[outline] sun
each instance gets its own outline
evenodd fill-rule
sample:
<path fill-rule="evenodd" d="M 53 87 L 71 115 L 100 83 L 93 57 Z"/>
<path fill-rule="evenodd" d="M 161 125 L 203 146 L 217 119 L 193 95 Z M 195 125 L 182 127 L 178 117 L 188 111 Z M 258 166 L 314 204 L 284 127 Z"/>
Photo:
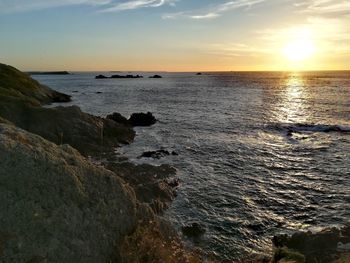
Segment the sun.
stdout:
<path fill-rule="evenodd" d="M 301 39 L 297 39 L 290 41 L 292 42 L 287 43 L 283 49 L 283 53 L 285 57 L 289 60 L 293 62 L 303 61 L 312 57 L 315 51 L 315 48 L 313 43 L 312 40 L 304 38 L 299 38 Z"/>

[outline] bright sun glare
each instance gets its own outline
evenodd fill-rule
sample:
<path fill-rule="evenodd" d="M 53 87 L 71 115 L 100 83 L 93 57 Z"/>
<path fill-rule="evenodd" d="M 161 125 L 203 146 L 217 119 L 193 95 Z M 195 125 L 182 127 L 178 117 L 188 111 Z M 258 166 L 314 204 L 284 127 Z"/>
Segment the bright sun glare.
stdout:
<path fill-rule="evenodd" d="M 312 41 L 308 39 L 298 39 L 290 42 L 284 47 L 283 52 L 286 58 L 287 58 L 291 61 L 298 62 L 296 61 L 301 61 L 305 60 L 309 58 L 313 55 L 315 50 L 314 45 Z"/>

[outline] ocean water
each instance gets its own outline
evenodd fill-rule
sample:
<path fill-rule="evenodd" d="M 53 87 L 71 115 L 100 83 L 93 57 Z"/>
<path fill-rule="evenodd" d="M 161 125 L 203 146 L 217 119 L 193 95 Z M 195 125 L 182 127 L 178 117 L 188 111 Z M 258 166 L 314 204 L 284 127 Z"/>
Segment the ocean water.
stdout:
<path fill-rule="evenodd" d="M 160 73 L 163 79 L 151 79 L 146 77 L 155 73 L 139 73 L 147 78 L 141 79 L 117 79 L 97 80 L 93 77 L 100 73 L 77 73 L 65 76 L 33 76 L 39 81 L 55 89 L 73 95 L 73 104 L 92 114 L 104 116 L 115 111 L 127 116 L 135 112 L 151 111 L 159 121 L 155 126 L 136 129 L 137 135 L 134 143 L 119 150 L 138 163 L 169 163 L 176 167 L 181 181 L 177 197 L 165 215 L 178 230 L 184 223 L 199 222 L 207 228 L 203 238 L 186 242 L 218 257 L 219 261 L 231 261 L 247 253 L 268 251 L 271 247 L 271 236 L 280 233 L 290 233 L 296 230 L 342 225 L 350 222 L 350 72 L 320 72 L 298 73 L 279 72 L 251 73 L 209 73 L 199 76 L 192 73 Z M 166 157 L 160 160 L 138 158 L 144 151 L 161 149 L 175 150 L 180 155 Z"/>

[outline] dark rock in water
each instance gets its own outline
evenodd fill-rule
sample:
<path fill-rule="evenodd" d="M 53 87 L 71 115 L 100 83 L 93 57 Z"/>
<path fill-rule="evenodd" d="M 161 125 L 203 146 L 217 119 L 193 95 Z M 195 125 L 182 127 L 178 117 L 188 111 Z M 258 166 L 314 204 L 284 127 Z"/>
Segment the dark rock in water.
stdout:
<path fill-rule="evenodd" d="M 200 224 L 195 222 L 191 224 L 186 226 L 183 226 L 182 229 L 183 234 L 187 236 L 187 237 L 196 238 L 204 234 L 206 232 L 205 228 Z"/>
<path fill-rule="evenodd" d="M 170 151 L 163 149 L 159 149 L 161 150 L 151 151 L 147 151 L 143 153 L 140 157 L 141 158 L 150 158 L 159 159 L 166 156 L 173 155 L 173 156 L 178 155 L 175 151 L 169 152 Z"/>
<path fill-rule="evenodd" d="M 133 75 L 127 74 L 129 75 L 113 75 L 109 78 L 116 79 L 114 78 L 118 79 L 120 78 L 124 79 L 124 78 L 128 79 L 139 78 L 143 78 L 143 76 L 137 75 Z"/>
<path fill-rule="evenodd" d="M 202 73 L 198 72 L 200 73 L 195 74 L 198 75 L 202 75 Z"/>
<path fill-rule="evenodd" d="M 99 75 L 94 78 L 96 79 L 106 79 L 109 78 L 103 75 Z"/>
<path fill-rule="evenodd" d="M 67 71 L 50 71 L 48 72 L 26 72 L 30 75 L 69 75 L 72 74 Z"/>
<path fill-rule="evenodd" d="M 123 116 L 119 113 L 115 112 L 116 113 L 113 113 L 109 115 L 108 114 L 106 118 L 114 121 L 118 123 L 126 125 L 130 125 L 128 119 Z"/>
<path fill-rule="evenodd" d="M 152 76 L 148 77 L 150 78 L 162 78 L 162 76 L 158 75 L 154 75 Z"/>
<path fill-rule="evenodd" d="M 150 126 L 156 123 L 157 120 L 156 119 L 151 112 L 146 112 L 148 113 L 133 113 L 129 119 L 129 123 L 134 127 L 139 126 Z"/>
<path fill-rule="evenodd" d="M 273 243 L 275 247 L 279 249 L 275 257 L 279 257 L 278 260 L 283 258 L 287 259 L 290 257 L 289 253 L 296 253 L 300 254 L 305 258 L 305 262 L 316 263 L 324 263 L 333 262 L 334 258 L 333 258 L 339 251 L 339 244 L 345 244 L 350 242 L 350 224 L 340 229 L 334 228 L 328 228 L 316 233 L 308 232 L 300 232 L 296 233 L 291 236 L 285 235 L 275 236 L 273 239 Z"/>
<path fill-rule="evenodd" d="M 101 94 L 103 93 L 99 91 L 97 92 L 95 93 L 97 94 Z"/>

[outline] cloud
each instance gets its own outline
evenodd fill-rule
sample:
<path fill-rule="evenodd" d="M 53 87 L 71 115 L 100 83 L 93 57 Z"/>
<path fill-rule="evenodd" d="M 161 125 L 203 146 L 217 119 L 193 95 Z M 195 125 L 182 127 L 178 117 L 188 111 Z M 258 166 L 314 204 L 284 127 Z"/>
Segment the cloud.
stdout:
<path fill-rule="evenodd" d="M 252 7 L 252 6 L 266 1 L 264 0 L 238 0 L 234 1 L 229 1 L 217 5 L 213 5 L 203 10 L 183 12 L 174 13 L 170 14 L 166 14 L 162 15 L 163 19 L 169 19 L 186 18 L 198 20 L 207 19 L 212 19 L 220 16 L 224 13 L 229 11 L 241 8 L 248 8 Z"/>
<path fill-rule="evenodd" d="M 24 12 L 34 10 L 39 10 L 52 8 L 73 5 L 91 5 L 95 6 L 108 4 L 112 0 L 0 0 L 0 13 L 9 13 Z"/>
<path fill-rule="evenodd" d="M 101 12 L 115 12 L 127 10 L 131 10 L 140 8 L 159 7 L 166 4 L 173 5 L 178 0 L 131 0 L 133 1 L 128 1 L 120 3 L 116 3 L 111 6 L 107 8 L 102 10 Z"/>
<path fill-rule="evenodd" d="M 12 13 L 46 9 L 74 5 L 82 5 L 95 6 L 99 7 L 101 12 L 113 12 L 117 11 L 130 10 L 139 8 L 154 7 L 159 7 L 166 4 L 173 5 L 177 0 L 129 0 L 125 1 L 121 0 L 0 0 L 0 13 Z"/>
<path fill-rule="evenodd" d="M 347 15 L 347 17 L 350 13 L 350 1 L 348 0 L 310 0 L 308 1 L 304 1 L 296 4 L 296 6 L 300 8 L 299 12 L 303 13 L 315 15 L 330 16 L 334 16 Z"/>

